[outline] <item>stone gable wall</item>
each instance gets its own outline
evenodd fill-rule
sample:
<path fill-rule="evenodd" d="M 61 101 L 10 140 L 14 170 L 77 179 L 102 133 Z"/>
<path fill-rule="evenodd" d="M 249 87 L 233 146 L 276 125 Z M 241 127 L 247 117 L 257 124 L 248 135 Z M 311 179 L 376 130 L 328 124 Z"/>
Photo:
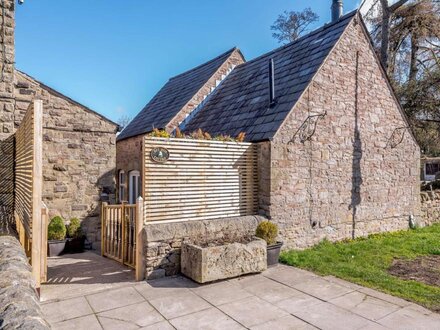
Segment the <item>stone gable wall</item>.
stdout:
<path fill-rule="evenodd" d="M 260 207 L 280 226 L 280 235 L 285 242 L 285 248 L 296 247 L 303 248 L 317 243 L 324 238 L 335 240 L 361 236 L 375 232 L 389 231 L 407 228 L 410 215 L 420 216 L 419 188 L 420 149 L 407 129 L 398 130 L 392 140 L 399 142 L 403 131 L 403 141 L 393 148 L 389 144 L 395 129 L 407 126 L 365 35 L 360 24 L 352 22 L 328 58 L 271 143 L 270 190 L 271 191 L 269 205 L 264 204 Z M 293 136 L 310 115 L 326 113 L 325 117 L 317 121 L 316 130 L 310 141 L 300 142 L 298 136 L 292 141 Z M 358 72 L 356 73 L 357 51 L 359 58 Z"/>
<path fill-rule="evenodd" d="M 41 84 L 21 72 L 17 71 L 15 75 L 15 88 L 16 108 L 15 125 L 18 127 L 31 101 L 36 98 L 43 100 L 43 199 L 49 209 L 50 217 L 60 215 L 67 221 L 74 217 L 79 218 L 87 234 L 88 239 L 94 242 L 100 241 L 100 200 L 115 202 L 115 191 L 114 176 L 116 157 L 116 125 L 84 107 Z M 99 243 L 93 246 L 99 248 Z"/>
<path fill-rule="evenodd" d="M 212 88 L 216 88 L 216 81 L 221 79 L 222 75 L 226 75 L 229 69 L 233 67 L 243 63 L 244 59 L 239 50 L 235 50 L 231 55 L 225 62 L 217 71 L 205 84 L 194 96 L 182 109 L 170 122 L 166 127 L 167 132 L 172 132 L 186 117 L 189 113 L 197 107 L 204 99 L 204 97 L 210 93 Z"/>

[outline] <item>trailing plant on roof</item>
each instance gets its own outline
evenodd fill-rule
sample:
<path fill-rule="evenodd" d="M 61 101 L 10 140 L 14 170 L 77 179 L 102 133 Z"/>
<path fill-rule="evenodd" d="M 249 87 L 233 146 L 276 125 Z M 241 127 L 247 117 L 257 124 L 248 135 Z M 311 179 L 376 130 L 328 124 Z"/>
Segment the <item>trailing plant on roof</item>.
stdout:
<path fill-rule="evenodd" d="M 64 240 L 66 236 L 66 226 L 65 226 L 63 218 L 59 216 L 54 216 L 51 220 L 48 226 L 48 240 Z"/>

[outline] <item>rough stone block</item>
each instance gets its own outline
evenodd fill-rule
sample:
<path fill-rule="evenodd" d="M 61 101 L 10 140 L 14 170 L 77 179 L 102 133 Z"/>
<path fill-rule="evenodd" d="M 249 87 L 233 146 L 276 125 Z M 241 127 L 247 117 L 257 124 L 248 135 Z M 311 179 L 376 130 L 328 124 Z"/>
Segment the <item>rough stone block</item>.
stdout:
<path fill-rule="evenodd" d="M 182 244 L 181 263 L 181 272 L 199 283 L 204 283 L 222 279 L 235 277 L 246 274 L 262 272 L 267 269 L 267 260 L 266 241 L 259 239 L 255 239 L 248 243 L 232 243 L 224 245 L 209 247 L 203 247 L 187 243 Z"/>

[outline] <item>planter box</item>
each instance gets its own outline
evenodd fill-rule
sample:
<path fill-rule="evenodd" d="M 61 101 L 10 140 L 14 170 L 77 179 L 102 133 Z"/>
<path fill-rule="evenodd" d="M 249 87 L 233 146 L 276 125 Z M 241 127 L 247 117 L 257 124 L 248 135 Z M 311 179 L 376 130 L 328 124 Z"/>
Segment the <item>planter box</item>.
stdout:
<path fill-rule="evenodd" d="M 48 256 L 51 257 L 57 256 L 61 255 L 64 251 L 66 243 L 66 240 L 60 240 L 62 241 L 55 240 L 52 240 L 48 241 Z"/>
<path fill-rule="evenodd" d="M 185 243 L 182 245 L 181 260 L 181 272 L 195 281 L 199 283 L 204 283 L 224 279 L 231 278 L 246 274 L 262 272 L 267 269 L 267 260 L 266 241 L 257 238 L 248 243 L 229 243 L 224 245 L 208 247 L 202 247 L 197 245 Z"/>

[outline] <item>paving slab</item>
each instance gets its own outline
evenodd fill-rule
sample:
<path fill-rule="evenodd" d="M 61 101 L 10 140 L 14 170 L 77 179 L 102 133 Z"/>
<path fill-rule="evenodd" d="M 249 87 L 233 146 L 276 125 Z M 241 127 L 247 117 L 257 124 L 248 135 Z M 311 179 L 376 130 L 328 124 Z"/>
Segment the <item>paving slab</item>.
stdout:
<path fill-rule="evenodd" d="M 202 286 L 191 290 L 196 294 L 215 306 L 227 303 L 246 298 L 252 296 L 252 294 L 242 289 L 238 286 L 226 281 Z"/>
<path fill-rule="evenodd" d="M 264 277 L 253 283 L 245 283 L 244 290 L 251 294 L 256 296 L 268 302 L 273 303 L 287 299 L 291 297 L 301 295 L 301 292 L 297 290 L 285 285 Z M 236 284 L 240 285 L 241 281 Z"/>
<path fill-rule="evenodd" d="M 291 315 L 289 315 L 278 319 L 272 320 L 257 326 L 251 327 L 251 330 L 308 330 L 316 330 L 317 328 Z"/>
<path fill-rule="evenodd" d="M 52 324 L 52 330 L 83 330 L 81 329 L 90 330 L 102 330 L 102 328 L 99 323 L 95 315 L 87 315 L 89 316 L 85 316 L 73 319 L 68 320 L 58 323 Z"/>
<path fill-rule="evenodd" d="M 399 306 L 374 297 L 368 296 L 360 292 L 352 292 L 343 296 L 330 300 L 330 304 L 331 303 L 364 317 L 373 321 L 376 321 L 394 312 L 400 308 Z"/>
<path fill-rule="evenodd" d="M 306 308 L 295 311 L 293 315 L 321 329 L 327 329 L 332 330 L 336 329 L 341 330 L 352 330 L 359 329 L 368 325 L 372 322 L 364 318 L 339 307 L 323 301 L 322 303 L 309 306 Z"/>
<path fill-rule="evenodd" d="M 212 307 L 212 308 L 177 318 L 171 320 L 170 322 L 176 329 L 181 330 L 192 330 L 196 329 L 213 330 L 222 330 L 226 329 L 231 330 L 235 330 L 246 329 L 238 323 L 216 308 Z"/>
<path fill-rule="evenodd" d="M 122 288 L 103 292 L 87 296 L 86 298 L 92 308 L 96 313 L 138 303 L 144 301 L 144 298 L 132 287 Z"/>
<path fill-rule="evenodd" d="M 237 301 L 219 306 L 218 308 L 238 322 L 246 327 L 249 327 L 257 325 L 279 318 L 283 317 L 288 315 L 288 313 L 273 305 L 257 297 L 250 297 Z"/>
<path fill-rule="evenodd" d="M 318 278 L 313 278 L 307 281 L 303 282 L 293 285 L 293 288 L 310 295 L 323 300 L 327 301 L 346 294 L 352 292 L 354 290 L 337 284 L 336 283 L 332 283 L 322 278 Z"/>
<path fill-rule="evenodd" d="M 89 315 L 94 313 L 87 301 L 84 297 L 74 298 L 65 300 L 48 303 L 42 305 L 42 311 L 46 316 L 46 320 L 51 323 L 55 323 L 83 316 Z"/>
<path fill-rule="evenodd" d="M 211 307 L 211 305 L 203 299 L 198 296 L 194 293 L 189 290 L 185 292 L 180 292 L 176 294 L 171 295 L 167 295 L 153 299 L 150 302 L 165 318 L 170 319 L 207 309 Z"/>
<path fill-rule="evenodd" d="M 140 330 L 175 330 L 175 328 L 167 321 L 163 321 L 146 327 L 140 328 Z"/>
<path fill-rule="evenodd" d="M 66 254 L 62 256 L 48 258 L 48 282 L 42 285 L 41 297 L 41 301 L 46 301 L 57 300 L 62 290 L 64 299 L 82 296 L 106 290 L 133 285 L 134 283 L 134 270 L 125 266 L 110 259 L 102 257 L 94 252 L 89 251 L 77 254 Z"/>
<path fill-rule="evenodd" d="M 405 307 L 385 317 L 378 321 L 378 323 L 390 328 L 397 330 L 405 330 L 409 329 L 414 330 L 429 330 L 440 329 L 440 315 L 435 313 L 427 315 L 420 312 L 410 307 Z"/>
<path fill-rule="evenodd" d="M 98 316 L 98 319 L 103 330 L 120 330 L 122 329 L 127 330 L 131 330 L 138 329 L 140 328 L 136 325 L 132 323 L 115 319 Z"/>
<path fill-rule="evenodd" d="M 97 314 L 99 319 L 104 318 L 112 320 L 116 320 L 121 321 L 135 325 L 135 327 L 143 327 L 157 323 L 165 319 L 154 309 L 154 307 L 147 302 L 142 302 L 137 304 L 127 306 L 111 310 Z"/>
<path fill-rule="evenodd" d="M 440 329 L 440 315 L 413 303 L 330 276 L 324 278 L 306 271 L 282 265 L 269 269 L 261 274 L 246 276 L 210 284 L 201 285 L 181 276 L 136 283 L 133 278 L 125 279 L 126 268 L 113 261 L 103 258 L 94 264 L 93 260 L 101 256 L 82 254 L 75 256 L 63 256 L 55 260 L 57 277 L 49 284 L 42 287 L 42 295 L 46 300 L 42 306 L 43 312 L 54 329 L 92 330 L 97 329 L 146 329 L 150 330 L 185 329 L 285 329 L 348 329 L 352 330 L 409 329 Z M 73 276 L 69 276 L 69 272 L 76 263 L 81 271 L 73 270 Z M 95 268 L 103 266 L 99 271 Z"/>
<path fill-rule="evenodd" d="M 185 278 L 181 277 L 170 277 L 146 282 L 146 281 L 138 283 L 134 287 L 145 299 L 150 300 L 161 297 L 173 295 L 185 292 L 189 292 L 191 288 L 195 288 L 199 287 L 199 285 Z"/>
<path fill-rule="evenodd" d="M 297 311 L 300 311 L 314 305 L 321 304 L 323 301 L 312 296 L 302 293 L 299 294 L 284 300 L 275 303 L 275 305 L 289 313 L 293 314 Z"/>
<path fill-rule="evenodd" d="M 282 265 L 277 266 L 269 269 L 262 274 L 266 277 L 292 287 L 301 283 L 306 282 L 312 279 L 317 278 L 317 275 L 300 269 Z"/>

